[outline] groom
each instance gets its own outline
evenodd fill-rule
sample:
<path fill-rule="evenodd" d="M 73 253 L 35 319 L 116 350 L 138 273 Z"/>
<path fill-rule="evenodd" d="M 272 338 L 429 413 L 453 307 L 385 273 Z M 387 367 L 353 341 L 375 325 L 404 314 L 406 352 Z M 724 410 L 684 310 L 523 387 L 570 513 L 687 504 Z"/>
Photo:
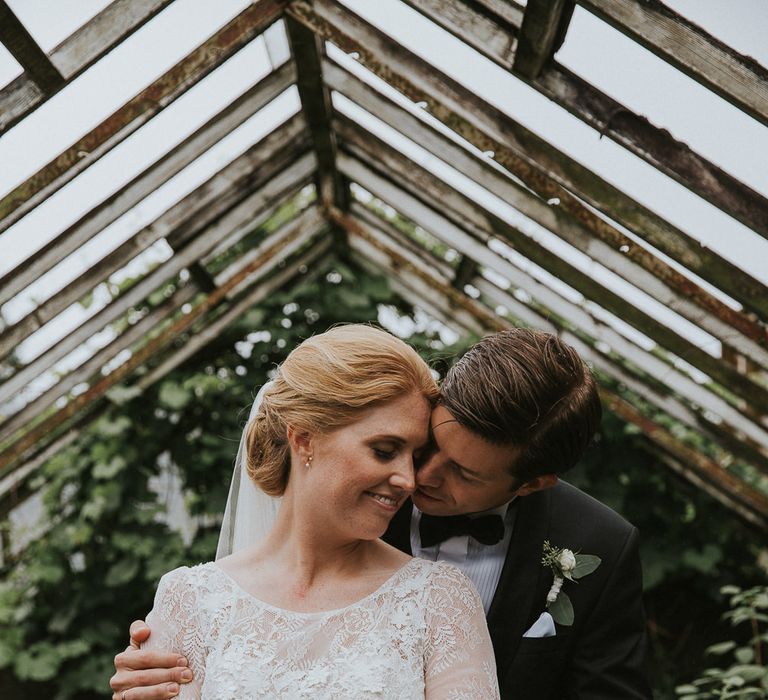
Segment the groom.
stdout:
<path fill-rule="evenodd" d="M 502 697 L 542 700 L 573 698 L 608 700 L 652 698 L 644 674 L 645 628 L 637 530 L 614 512 L 557 477 L 578 462 L 598 426 L 602 409 L 593 377 L 573 349 L 549 333 L 514 328 L 485 338 L 465 354 L 449 371 L 441 388 L 441 401 L 431 415 L 433 446 L 417 467 L 414 497 L 394 517 L 384 539 L 410 555 L 453 562 L 475 583 L 483 601 L 494 648 Z M 137 651 L 136 646 L 148 636 L 148 627 L 134 622 L 130 647 L 115 658 L 116 673 L 110 682 L 118 700 L 149 700 L 173 697 L 183 679 L 176 655 Z M 574 611 L 572 625 L 557 624 L 547 610 L 547 598 L 553 583 L 552 570 L 541 565 L 543 542 L 556 547 L 601 557 L 599 568 L 575 582 L 566 580 L 561 591 L 570 598 Z"/>

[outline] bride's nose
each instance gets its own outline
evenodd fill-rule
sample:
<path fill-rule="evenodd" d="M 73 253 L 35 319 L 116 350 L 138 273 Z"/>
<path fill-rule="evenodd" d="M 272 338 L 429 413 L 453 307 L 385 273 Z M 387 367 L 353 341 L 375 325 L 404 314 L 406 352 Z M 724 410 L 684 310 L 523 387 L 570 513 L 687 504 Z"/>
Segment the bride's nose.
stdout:
<path fill-rule="evenodd" d="M 399 489 L 409 493 L 415 491 L 415 471 L 413 461 L 409 457 L 401 460 L 397 460 L 393 465 L 393 470 L 389 478 L 389 483 Z"/>

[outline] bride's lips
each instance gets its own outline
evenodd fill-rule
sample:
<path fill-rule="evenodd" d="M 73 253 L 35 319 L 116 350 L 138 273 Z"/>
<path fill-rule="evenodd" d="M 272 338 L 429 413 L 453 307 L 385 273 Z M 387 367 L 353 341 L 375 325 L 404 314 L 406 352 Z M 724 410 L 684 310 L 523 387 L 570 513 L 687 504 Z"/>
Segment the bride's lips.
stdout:
<path fill-rule="evenodd" d="M 366 491 L 365 494 L 367 496 L 379 506 L 387 512 L 393 513 L 398 511 L 402 503 L 402 499 L 391 496 L 387 494 L 380 494 L 370 491 Z"/>

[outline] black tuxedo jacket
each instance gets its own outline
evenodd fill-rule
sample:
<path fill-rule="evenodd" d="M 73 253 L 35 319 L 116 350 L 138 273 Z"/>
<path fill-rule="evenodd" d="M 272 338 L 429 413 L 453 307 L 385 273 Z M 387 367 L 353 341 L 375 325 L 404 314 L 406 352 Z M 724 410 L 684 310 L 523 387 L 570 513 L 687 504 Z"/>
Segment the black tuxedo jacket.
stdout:
<path fill-rule="evenodd" d="M 487 618 L 494 649 L 502 698 L 541 700 L 585 699 L 592 700 L 648 699 L 652 697 L 644 672 L 645 640 L 645 621 L 641 598 L 642 586 L 637 530 L 613 511 L 569 484 L 561 481 L 554 487 L 520 498 L 512 536 L 499 582 Z M 552 583 L 552 572 L 541 565 L 542 547 L 546 539 L 554 546 L 601 557 L 602 562 L 597 570 L 575 583 L 566 581 L 563 587 L 573 603 L 575 618 L 571 627 L 556 626 L 556 637 L 522 638 L 524 633 L 546 609 L 546 595 Z M 410 555 L 410 518 L 412 506 L 409 500 L 395 516 L 383 539 Z"/>

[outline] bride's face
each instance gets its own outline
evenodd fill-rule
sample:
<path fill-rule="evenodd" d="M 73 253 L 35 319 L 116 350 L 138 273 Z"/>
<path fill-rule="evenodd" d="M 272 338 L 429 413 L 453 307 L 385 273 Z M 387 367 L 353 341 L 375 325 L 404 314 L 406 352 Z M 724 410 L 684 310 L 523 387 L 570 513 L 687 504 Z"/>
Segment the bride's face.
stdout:
<path fill-rule="evenodd" d="M 295 483 L 303 512 L 310 516 L 319 516 L 325 531 L 333 531 L 352 539 L 376 539 L 384 533 L 392 517 L 415 488 L 414 458 L 427 444 L 430 407 L 426 399 L 418 393 L 413 393 L 361 412 L 356 422 L 327 434 L 313 436 L 310 441 L 312 461 L 309 467 L 299 464 L 292 466 L 292 481 L 295 469 L 303 471 Z"/>

